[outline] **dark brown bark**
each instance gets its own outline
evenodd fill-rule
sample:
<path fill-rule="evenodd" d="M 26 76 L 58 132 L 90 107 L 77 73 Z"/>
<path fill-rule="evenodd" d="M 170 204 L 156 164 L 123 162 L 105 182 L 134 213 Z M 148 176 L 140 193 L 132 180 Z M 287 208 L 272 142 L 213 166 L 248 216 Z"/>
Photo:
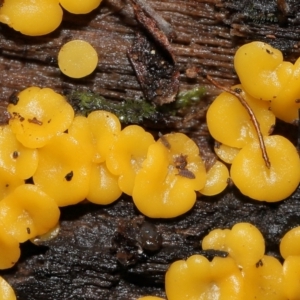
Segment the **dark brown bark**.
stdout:
<path fill-rule="evenodd" d="M 300 224 L 300 189 L 287 200 L 274 204 L 269 204 L 252 201 L 243 196 L 232 186 L 221 195 L 209 198 L 201 197 L 191 211 L 185 215 L 172 220 L 144 220 L 136 209 L 129 197 L 123 196 L 117 203 L 104 207 L 85 203 L 62 209 L 61 230 L 59 237 L 38 247 L 26 242 L 22 247 L 22 258 L 14 268 L 0 273 L 13 285 L 19 300 L 110 299 L 134 299 L 147 294 L 164 296 L 164 274 L 170 262 L 201 252 L 200 241 L 212 228 L 229 228 L 237 222 L 251 222 L 261 230 L 266 240 L 267 252 L 279 257 L 278 247 L 280 239 L 287 230 Z M 112 100 L 135 99 L 143 97 L 136 77 L 126 54 L 139 28 L 136 22 L 130 5 L 120 0 L 107 0 L 93 13 L 83 16 L 77 16 L 65 13 L 63 24 L 57 31 L 45 37 L 26 37 L 0 24 L 0 100 L 6 102 L 12 93 L 33 85 L 53 88 L 59 92 L 76 89 L 90 89 Z M 280 1 L 162 0 L 149 2 L 171 24 L 177 36 L 171 42 L 180 72 L 180 89 L 190 88 L 199 83 L 207 88 L 206 104 L 219 92 L 206 78 L 207 73 L 221 83 L 230 86 L 238 81 L 233 68 L 233 56 L 238 46 L 249 41 L 258 40 L 270 43 L 283 51 L 286 59 L 293 61 L 300 55 L 300 32 L 298 7 L 295 1 Z M 100 59 L 96 72 L 85 79 L 76 80 L 65 77 L 58 69 L 56 59 L 59 49 L 65 42 L 77 38 L 87 40 L 97 49 Z M 202 152 L 209 152 L 213 141 L 208 136 L 204 120 L 192 117 L 201 115 L 203 105 L 189 112 L 192 119 L 185 128 L 185 122 L 180 123 L 180 130 L 189 133 L 201 146 Z M 154 225 L 155 240 L 144 234 L 145 221 Z M 291 126 L 290 135 L 295 142 L 298 130 Z M 198 73 L 198 77 L 190 76 L 191 69 Z M 150 251 L 146 245 L 150 243 L 156 251 Z"/>

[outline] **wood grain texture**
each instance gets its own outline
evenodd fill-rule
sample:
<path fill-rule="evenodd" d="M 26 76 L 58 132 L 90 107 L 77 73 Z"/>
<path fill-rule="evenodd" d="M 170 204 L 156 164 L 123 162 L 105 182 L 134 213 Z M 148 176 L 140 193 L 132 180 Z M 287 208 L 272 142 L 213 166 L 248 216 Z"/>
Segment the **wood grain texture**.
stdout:
<path fill-rule="evenodd" d="M 100 300 L 121 300 L 134 299 L 147 294 L 164 296 L 164 274 L 171 262 L 201 252 L 200 241 L 212 228 L 229 228 L 238 221 L 255 223 L 266 238 L 267 252 L 278 257 L 278 245 L 281 237 L 289 229 L 300 224 L 300 189 L 287 200 L 276 204 L 259 203 L 242 196 L 234 187 L 230 187 L 222 194 L 212 198 L 201 197 L 191 211 L 183 216 L 170 220 L 143 220 L 129 197 L 124 196 L 116 203 L 107 207 L 98 206 L 86 203 L 62 209 L 61 232 L 57 238 L 38 247 L 28 243 L 22 244 L 22 259 L 13 269 L 0 272 L 14 287 L 19 300 L 63 300 L 67 299 Z M 50 35 L 39 37 L 25 37 L 0 23 L 0 100 L 4 103 L 12 93 L 33 85 L 52 88 L 59 92 L 70 90 L 93 90 L 112 100 L 138 99 L 143 97 L 138 82 L 127 57 L 127 52 L 137 31 L 141 31 L 134 18 L 130 4 L 120 0 L 107 0 L 95 11 L 89 15 L 77 16 L 65 13 L 64 20 L 60 28 Z M 171 41 L 180 71 L 180 89 L 188 89 L 199 83 L 207 88 L 207 104 L 220 92 L 206 80 L 205 75 L 209 74 L 224 85 L 232 85 L 238 81 L 233 68 L 233 56 L 239 45 L 249 41 L 258 40 L 270 43 L 283 51 L 286 59 L 293 61 L 300 55 L 300 18 L 295 1 L 287 1 L 290 7 L 288 11 L 278 7 L 274 1 L 179 0 L 148 1 L 172 26 L 177 36 Z M 66 42 L 73 39 L 83 39 L 89 42 L 96 48 L 100 59 L 96 72 L 84 79 L 76 80 L 65 77 L 58 69 L 56 58 L 60 47 Z M 194 120 L 186 126 L 181 122 L 180 130 L 187 133 L 197 141 L 203 151 L 211 151 L 212 141 L 207 132 L 203 113 L 201 120 Z M 162 239 L 161 248 L 154 252 L 146 251 L 140 238 L 143 221 L 153 224 Z M 197 79 L 188 78 L 187 73 L 194 67 L 199 68 Z M 294 141 L 297 136 L 297 129 L 293 128 L 289 132 Z M 196 113 L 203 108 L 195 108 Z M 248 7 L 245 2 L 254 4 Z"/>

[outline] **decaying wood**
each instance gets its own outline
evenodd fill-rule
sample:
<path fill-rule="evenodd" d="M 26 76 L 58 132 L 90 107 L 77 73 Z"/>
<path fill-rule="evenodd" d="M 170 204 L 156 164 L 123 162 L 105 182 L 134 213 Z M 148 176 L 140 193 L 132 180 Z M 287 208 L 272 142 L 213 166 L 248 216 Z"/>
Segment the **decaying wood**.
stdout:
<path fill-rule="evenodd" d="M 266 240 L 267 253 L 279 257 L 278 247 L 280 239 L 287 230 L 300 224 L 300 188 L 288 200 L 273 204 L 252 201 L 243 196 L 233 187 L 228 187 L 223 194 L 212 198 L 200 197 L 193 209 L 183 216 L 170 220 L 153 220 L 141 217 L 129 197 L 124 196 L 114 204 L 104 207 L 85 203 L 62 209 L 61 232 L 57 238 L 37 247 L 28 242 L 22 245 L 22 258 L 15 268 L 0 272 L 14 287 L 19 300 L 107 299 L 112 300 L 134 299 L 147 294 L 164 296 L 164 274 L 170 263 L 196 253 L 201 253 L 200 241 L 212 228 L 229 228 L 237 222 L 252 222 L 261 230 Z M 66 13 L 61 27 L 52 34 L 41 37 L 27 37 L 15 32 L 4 25 L 0 25 L 0 101 L 7 101 L 12 93 L 33 85 L 53 88 L 59 92 L 76 89 L 86 89 L 96 91 L 111 100 L 138 99 L 143 97 L 137 80 L 126 54 L 132 43 L 136 31 L 140 30 L 134 18 L 130 1 L 107 0 L 93 13 L 83 16 L 77 16 Z M 233 67 L 233 56 L 238 46 L 249 41 L 258 40 L 270 43 L 283 51 L 286 59 L 293 61 L 300 55 L 300 15 L 297 0 L 284 1 L 186 0 L 147 0 L 170 24 L 176 35 L 171 42 L 180 72 L 180 88 L 184 90 L 198 84 L 205 86 L 207 90 L 206 105 L 219 92 L 206 78 L 207 73 L 224 85 L 232 85 L 238 82 Z M 67 41 L 80 38 L 90 42 L 99 53 L 100 62 L 95 73 L 84 79 L 77 80 L 68 78 L 60 73 L 56 59 L 60 47 Z M 188 123 L 181 122 L 179 128 L 196 140 L 204 152 L 212 148 L 212 140 L 208 135 L 203 116 L 203 103 L 188 112 Z M 289 133 L 295 142 L 297 138 L 297 129 L 293 126 Z M 219 253 L 203 253 L 208 256 L 223 255 Z"/>

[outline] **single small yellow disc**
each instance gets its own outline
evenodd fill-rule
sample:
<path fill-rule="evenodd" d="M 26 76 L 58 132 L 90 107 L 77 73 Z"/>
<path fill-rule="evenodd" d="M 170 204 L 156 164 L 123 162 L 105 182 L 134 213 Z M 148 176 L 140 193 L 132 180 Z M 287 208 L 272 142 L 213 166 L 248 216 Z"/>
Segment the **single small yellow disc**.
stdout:
<path fill-rule="evenodd" d="M 60 3 L 63 8 L 73 14 L 86 14 L 90 12 L 98 7 L 102 1 L 103 0 L 75 0 L 77 1 L 71 0 L 59 0 Z"/>
<path fill-rule="evenodd" d="M 58 57 L 58 64 L 61 72 L 70 77 L 75 78 L 81 78 L 86 76 L 90 74 L 94 71 L 97 66 L 98 62 L 98 56 L 96 51 L 88 42 L 81 40 L 74 40 L 65 44 L 60 50 Z"/>

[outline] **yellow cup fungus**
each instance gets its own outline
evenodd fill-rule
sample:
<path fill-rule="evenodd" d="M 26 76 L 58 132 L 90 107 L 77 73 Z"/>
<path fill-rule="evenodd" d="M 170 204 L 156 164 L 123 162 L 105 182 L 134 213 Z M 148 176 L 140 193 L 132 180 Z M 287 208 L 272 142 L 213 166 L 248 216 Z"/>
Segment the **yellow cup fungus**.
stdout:
<path fill-rule="evenodd" d="M 22 145 L 16 138 L 9 126 L 1 126 L 0 129 L 0 166 L 10 172 L 14 174 L 21 179 L 27 179 L 31 177 L 34 173 L 37 167 L 38 163 L 38 151 L 35 149 L 30 149 Z"/>
<path fill-rule="evenodd" d="M 90 130 L 92 134 L 94 141 L 93 143 L 96 145 L 96 149 L 98 153 L 97 158 L 92 161 L 98 163 L 106 161 L 108 155 L 111 151 L 121 131 L 121 124 L 117 116 L 109 112 L 101 110 L 91 112 L 87 118 L 90 126 Z"/>
<path fill-rule="evenodd" d="M 5 0 L 2 5 L 0 9 L 0 22 L 7 24 L 15 30 L 20 32 L 26 35 L 33 36 L 38 36 L 47 34 L 55 30 L 60 24 L 62 20 L 63 13 L 62 9 L 59 4 L 58 0 Z"/>
<path fill-rule="evenodd" d="M 231 257 L 236 261 L 238 265 L 245 267 L 253 265 L 257 263 L 263 257 L 265 250 L 265 244 L 264 239 L 260 231 L 253 225 L 249 223 L 239 223 L 234 225 L 228 233 L 226 237 L 226 243 L 228 246 L 228 252 Z"/>
<path fill-rule="evenodd" d="M 0 269 L 5 269 L 13 267 L 18 260 L 21 254 L 20 249 L 19 242 L 11 235 L 6 230 L 3 225 L 0 221 Z M 1 298 L 1 293 L 0 296 Z"/>
<path fill-rule="evenodd" d="M 119 176 L 118 183 L 122 191 L 128 195 L 132 195 L 133 190 L 135 183 L 135 179 L 136 175 L 141 168 L 142 164 L 146 157 L 148 149 L 150 145 L 156 143 L 152 135 L 144 130 L 142 127 L 135 125 L 131 125 L 124 128 L 121 132 L 106 160 L 107 167 L 112 173 Z"/>
<path fill-rule="evenodd" d="M 86 197 L 89 201 L 98 204 L 106 205 L 111 203 L 118 199 L 121 196 L 122 192 L 118 184 L 118 177 L 114 175 L 109 171 L 104 163 L 100 164 L 92 164 L 90 175 L 89 191 Z"/>
<path fill-rule="evenodd" d="M 283 269 L 282 265 L 276 258 L 269 256 L 265 256 L 256 264 L 243 269 L 242 272 L 244 280 L 245 297 L 241 300 L 288 300 L 284 292 L 283 273 Z"/>
<path fill-rule="evenodd" d="M 181 133 L 173 133 L 162 136 L 156 143 L 149 146 L 147 157 L 142 163 L 142 167 L 137 173 L 133 190 L 133 200 L 138 209 L 144 214 L 149 217 L 160 218 L 168 218 L 175 217 L 184 213 L 191 209 L 195 203 L 196 199 L 196 192 L 204 187 L 206 180 L 206 173 L 205 168 L 199 153 L 199 149 L 192 139 Z"/>
<path fill-rule="evenodd" d="M 228 246 L 226 243 L 226 238 L 228 234 L 231 231 L 228 229 L 215 229 L 211 231 L 210 230 L 209 234 L 204 237 L 202 241 L 202 249 L 204 250 L 213 249 L 223 251 L 228 251 Z"/>
<path fill-rule="evenodd" d="M 228 168 L 222 162 L 218 161 L 216 161 L 214 165 L 208 170 L 206 182 L 204 188 L 199 191 L 201 194 L 209 196 L 215 195 L 220 193 L 226 188 L 228 184 L 229 174 Z"/>
<path fill-rule="evenodd" d="M 59 219 L 60 212 L 55 201 L 42 190 L 36 186 L 31 184 L 23 184 L 15 189 L 12 193 L 0 201 L 0 220 L 4 229 L 19 242 L 23 242 L 34 237 L 45 233 L 56 225 Z"/>
<path fill-rule="evenodd" d="M 298 186 L 300 179 L 300 163 L 299 156 L 296 149 L 291 142 L 282 136 L 276 135 L 265 137 L 264 140 L 271 165 L 270 168 L 267 168 L 261 154 L 261 150 L 258 142 L 254 142 L 247 145 L 238 153 L 233 161 L 230 172 L 232 180 L 242 193 L 253 199 L 263 201 L 274 202 L 283 200 L 291 194 Z"/>
<path fill-rule="evenodd" d="M 91 166 L 91 157 L 86 154 L 80 143 L 71 136 L 66 133 L 64 133 L 54 137 L 48 144 L 39 150 L 39 165 L 33 177 L 33 180 L 35 184 L 53 198 L 59 206 L 65 206 L 78 203 L 84 199 L 87 195 L 89 190 Z"/>
<path fill-rule="evenodd" d="M 91 74 L 96 68 L 98 63 L 98 55 L 96 51 L 91 44 L 85 41 L 81 40 L 73 40 L 63 45 L 59 52 L 58 57 L 58 64 L 61 72 L 70 77 L 75 78 L 81 78 Z M 73 1 L 69 2 L 77 3 Z"/>
<path fill-rule="evenodd" d="M 298 255 L 296 256 L 288 256 L 285 260 L 283 264 L 283 278 L 284 292 L 288 300 L 299 300 L 300 298 L 300 283 L 299 285 L 300 279 L 300 256 Z"/>
<path fill-rule="evenodd" d="M 236 52 L 234 59 L 234 66 L 242 85 L 246 92 L 257 99 L 267 100 L 271 100 L 275 97 L 276 98 L 279 93 L 286 84 L 292 75 L 293 71 L 293 63 L 283 61 L 283 57 L 280 51 L 265 43 L 255 41 L 241 46 Z"/>
<path fill-rule="evenodd" d="M 300 256 L 300 226 L 299 226 L 290 230 L 285 234 L 281 240 L 280 245 L 280 252 L 281 256 L 285 259 L 289 256 Z"/>
<path fill-rule="evenodd" d="M 1 277 L 0 278 L 0 300 L 16 300 L 16 297 L 14 292 L 10 285 Z"/>
<path fill-rule="evenodd" d="M 90 157 L 91 162 L 91 166 L 88 192 L 86 198 L 91 202 L 98 204 L 110 204 L 119 198 L 122 192 L 119 187 L 118 182 L 118 176 L 113 175 L 106 167 L 103 156 L 103 150 L 101 155 L 97 149 L 97 139 L 94 135 L 93 132 L 98 135 L 97 131 L 93 129 L 93 125 L 97 125 L 96 129 L 103 128 L 105 132 L 105 126 L 109 127 L 106 122 L 110 121 L 113 127 L 117 128 L 117 134 L 119 131 L 119 123 L 114 121 L 116 121 L 114 116 L 109 113 L 103 112 L 98 113 L 94 113 L 94 116 L 87 118 L 83 116 L 76 116 L 73 121 L 68 131 L 69 136 L 73 137 L 80 145 L 82 147 L 81 154 L 87 158 Z M 105 144 L 105 140 L 98 137 L 99 143 L 103 149 L 104 145 L 110 146 L 109 142 Z M 109 138 L 113 137 L 113 132 L 108 133 Z"/>
<path fill-rule="evenodd" d="M 34 244 L 38 246 L 41 244 L 45 243 L 45 242 L 53 239 L 57 237 L 60 231 L 60 225 L 58 222 L 54 227 L 47 231 L 46 233 L 42 234 L 30 239 L 30 241 Z"/>
<path fill-rule="evenodd" d="M 52 137 L 59 133 L 64 132 L 70 125 L 74 117 L 74 113 L 73 109 L 63 96 L 48 88 L 41 89 L 37 87 L 29 87 L 18 94 L 18 101 L 16 105 L 12 104 L 8 105 L 8 112 L 10 113 L 11 117 L 9 124 L 18 141 L 28 148 L 37 148 L 42 147 L 50 141 Z"/>
<path fill-rule="evenodd" d="M 236 97 L 226 92 L 223 92 L 218 96 L 210 106 L 207 112 L 207 116 L 206 117 L 209 130 L 214 139 L 223 144 L 237 148 L 241 148 L 253 140 L 257 139 L 257 133 L 247 111 Z M 252 109 L 260 125 L 260 128 L 263 135 L 268 135 L 275 123 L 275 116 L 269 109 L 269 103 L 255 99 L 243 91 L 241 85 L 233 86 L 233 89 L 239 89 L 241 94 Z"/>
<path fill-rule="evenodd" d="M 233 259 L 229 257 L 225 258 L 215 257 L 210 263 L 204 256 L 198 255 L 194 255 L 185 260 L 187 261 L 181 260 L 172 263 L 165 276 L 165 287 L 168 300 L 197 299 L 217 299 L 221 300 L 238 299 L 244 299 L 244 289 L 243 291 L 244 281 L 240 271 Z"/>
<path fill-rule="evenodd" d="M 233 161 L 236 155 L 239 153 L 240 149 L 238 148 L 228 146 L 228 145 L 217 143 L 214 148 L 214 150 L 217 155 L 220 159 L 226 163 L 231 164 L 232 164 Z"/>
<path fill-rule="evenodd" d="M 165 287 L 168 300 L 195 299 L 218 299 L 265 300 L 300 300 L 300 255 L 292 255 L 288 256 L 282 265 L 276 258 L 270 256 L 264 255 L 264 240 L 258 229 L 254 226 L 248 223 L 237 223 L 230 229 L 216 229 L 212 231 L 203 239 L 202 246 L 203 250 L 213 249 L 217 250 L 221 250 L 229 252 L 229 258 L 214 257 L 210 263 L 204 256 L 198 255 L 191 256 L 186 260 L 180 260 L 172 263 L 165 277 Z M 297 229 L 287 233 L 288 245 L 296 235 Z"/>
<path fill-rule="evenodd" d="M 103 0 L 76 0 L 78 1 L 70 0 L 59 0 L 59 2 L 63 8 L 70 12 L 70 13 L 77 14 L 85 14 L 90 12 L 98 7 L 102 1 Z"/>
<path fill-rule="evenodd" d="M 298 59 L 294 65 L 291 63 L 283 60 L 282 53 L 278 50 L 267 44 L 260 42 L 254 42 L 243 45 L 238 49 L 234 58 L 234 65 L 242 85 L 246 92 L 257 99 L 266 100 L 270 101 L 270 105 L 271 109 L 278 118 L 287 122 L 292 122 L 298 119 L 298 110 L 300 107 L 300 60 Z"/>
<path fill-rule="evenodd" d="M 265 250 L 265 245 L 263 236 L 260 232 L 256 227 L 249 223 L 238 223 L 233 226 L 231 230 L 226 229 L 224 230 L 217 229 L 212 231 L 203 239 L 202 243 L 202 247 L 204 250 L 211 249 L 220 250 L 228 252 L 231 257 L 235 260 L 238 265 L 242 267 L 246 267 L 254 265 L 263 257 Z"/>
<path fill-rule="evenodd" d="M 77 115 L 73 120 L 73 121 L 68 130 L 68 135 L 75 139 L 79 143 L 82 148 L 82 155 L 84 155 L 88 157 L 91 157 L 91 161 L 94 163 L 103 162 L 103 160 L 97 150 L 96 146 L 97 142 L 95 137 L 94 137 L 92 133 L 92 129 L 88 120 L 85 116 Z"/>
<path fill-rule="evenodd" d="M 20 179 L 16 174 L 12 173 L 8 170 L 5 168 L 0 167 L 0 199 L 4 198 L 6 196 L 12 192 L 15 188 L 24 183 L 24 180 Z"/>
<path fill-rule="evenodd" d="M 292 76 L 284 87 L 279 93 L 276 98 L 273 98 L 271 102 L 271 110 L 275 113 L 276 117 L 286 122 L 291 123 L 299 118 L 298 113 L 298 109 L 300 109 L 300 59 L 298 58 L 294 65 L 294 68 Z"/>

